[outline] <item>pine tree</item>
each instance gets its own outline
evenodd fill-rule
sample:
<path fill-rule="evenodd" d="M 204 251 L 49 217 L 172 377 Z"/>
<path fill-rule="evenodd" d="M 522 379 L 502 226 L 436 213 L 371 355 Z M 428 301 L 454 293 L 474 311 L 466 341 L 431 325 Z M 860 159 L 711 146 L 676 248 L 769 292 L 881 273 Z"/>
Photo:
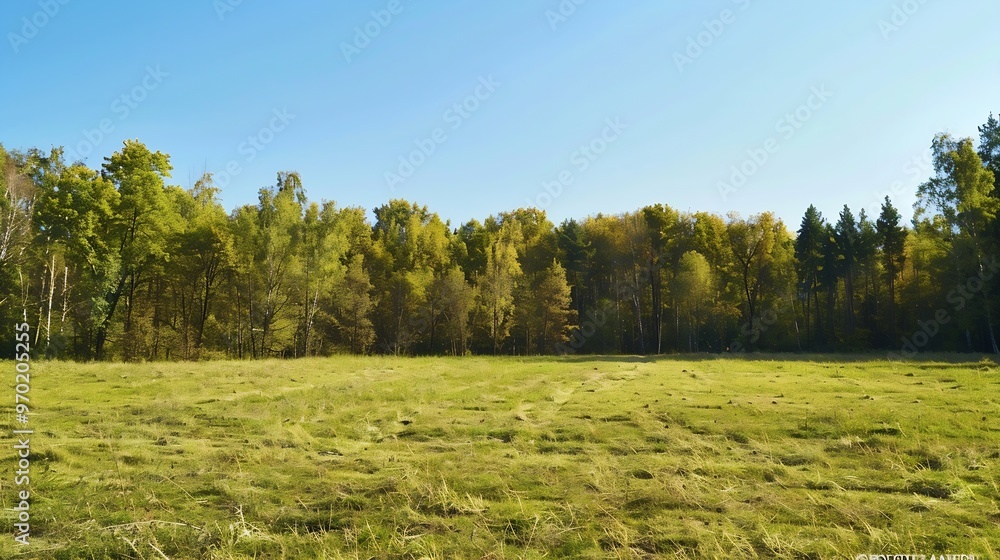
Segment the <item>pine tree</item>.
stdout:
<path fill-rule="evenodd" d="M 845 324 L 848 336 L 854 334 L 856 317 L 855 308 L 855 283 L 857 276 L 857 256 L 859 232 L 854 216 L 849 207 L 845 205 L 840 214 L 834 232 L 834 236 L 838 253 L 839 270 L 838 275 L 843 279 L 845 291 Z"/>
<path fill-rule="evenodd" d="M 822 215 L 814 205 L 810 205 L 806 211 L 797 234 L 795 246 L 800 299 L 805 301 L 805 315 L 807 347 L 813 349 L 813 333 L 810 323 L 810 313 L 815 313 L 817 327 L 814 331 L 819 332 L 818 288 L 820 277 L 824 262 L 823 251 L 824 246 L 825 224 Z"/>
<path fill-rule="evenodd" d="M 876 227 L 884 272 L 887 284 L 889 297 L 887 334 L 889 340 L 894 340 L 897 332 L 896 289 L 896 281 L 903 268 L 905 260 L 905 253 L 906 231 L 899 223 L 901 219 L 900 215 L 891 202 L 887 195 L 881 207 L 881 212 L 876 222 Z"/>
<path fill-rule="evenodd" d="M 537 324 L 533 330 L 537 333 L 537 342 L 536 351 L 540 354 L 552 353 L 557 344 L 566 343 L 573 321 L 576 317 L 576 312 L 572 309 L 571 290 L 566 278 L 565 270 L 559 262 L 554 259 L 550 267 L 544 269 L 535 294 L 536 311 L 533 321 Z"/>

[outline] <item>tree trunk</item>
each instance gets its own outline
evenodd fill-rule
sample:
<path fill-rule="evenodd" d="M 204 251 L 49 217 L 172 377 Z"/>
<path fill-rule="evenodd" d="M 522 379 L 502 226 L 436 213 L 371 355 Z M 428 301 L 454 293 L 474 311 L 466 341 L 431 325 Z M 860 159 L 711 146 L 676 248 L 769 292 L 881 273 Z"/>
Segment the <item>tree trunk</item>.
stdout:
<path fill-rule="evenodd" d="M 51 340 L 52 305 L 55 292 L 55 256 L 53 253 L 50 268 L 49 290 L 47 306 L 48 308 L 47 312 L 46 331 L 46 346 L 47 348 Z"/>
<path fill-rule="evenodd" d="M 68 280 L 68 266 L 64 266 L 64 279 L 63 288 L 61 293 L 63 302 L 60 325 L 60 333 L 62 335 L 68 312 L 68 299 L 69 295 Z"/>
<path fill-rule="evenodd" d="M 106 315 L 99 326 L 95 335 L 95 355 L 98 360 L 104 359 L 104 346 L 106 341 L 107 333 L 113 316 L 125 286 L 126 276 L 122 274 L 119 279 L 118 285 L 114 291 L 110 292 L 105 296 L 105 300 L 108 304 L 108 311 Z"/>

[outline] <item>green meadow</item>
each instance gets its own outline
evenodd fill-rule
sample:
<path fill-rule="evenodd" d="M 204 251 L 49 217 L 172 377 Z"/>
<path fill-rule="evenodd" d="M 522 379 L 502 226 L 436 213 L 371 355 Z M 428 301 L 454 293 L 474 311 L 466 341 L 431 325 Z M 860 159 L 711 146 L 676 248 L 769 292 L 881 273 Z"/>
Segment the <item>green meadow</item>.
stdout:
<path fill-rule="evenodd" d="M 1 558 L 263 559 L 276 558 L 381 559 L 622 558 L 854 558 L 860 553 L 973 554 L 985 558 L 1000 557 L 1000 368 L 990 359 L 945 356 L 910 362 L 818 356 L 762 356 L 744 359 L 691 356 L 670 358 L 417 358 L 349 357 L 284 361 L 121 364 L 32 363 L 30 546 L 14 543 L 16 453 L 8 443 L 0 461 L 0 498 L 4 506 Z M 14 364 L 0 363 L 9 380 L 7 402 L 13 402 Z M 18 427 L 9 411 L 0 425 L 6 435 Z"/>

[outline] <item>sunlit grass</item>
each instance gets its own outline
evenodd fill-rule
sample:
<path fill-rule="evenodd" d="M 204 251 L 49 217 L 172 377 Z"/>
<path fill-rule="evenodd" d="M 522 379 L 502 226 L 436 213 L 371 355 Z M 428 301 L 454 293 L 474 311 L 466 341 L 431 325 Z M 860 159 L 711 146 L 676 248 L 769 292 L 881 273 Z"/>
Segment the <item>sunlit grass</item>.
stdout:
<path fill-rule="evenodd" d="M 32 545 L 26 549 L 13 543 L 14 452 L 3 453 L 0 491 L 6 511 L 0 557 L 73 558 L 659 558 L 854 558 L 860 552 L 997 554 L 1000 487 L 1000 377 L 993 361 L 872 362 L 819 356 L 748 360 L 699 357 L 397 359 L 373 357 L 254 362 L 107 364 L 35 363 L 32 372 Z M 14 427 L 8 414 L 2 429 Z"/>

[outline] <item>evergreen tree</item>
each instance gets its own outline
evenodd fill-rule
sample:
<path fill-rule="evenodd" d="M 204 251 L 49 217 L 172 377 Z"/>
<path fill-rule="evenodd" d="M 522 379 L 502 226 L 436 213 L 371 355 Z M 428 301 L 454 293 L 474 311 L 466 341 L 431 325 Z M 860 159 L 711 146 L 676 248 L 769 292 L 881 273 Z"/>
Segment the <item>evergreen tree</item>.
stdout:
<path fill-rule="evenodd" d="M 557 344 L 562 344 L 566 342 L 576 313 L 571 306 L 570 288 L 566 278 L 565 270 L 557 260 L 553 260 L 551 266 L 544 270 L 534 296 L 533 330 L 536 334 L 536 344 L 534 350 L 540 354 L 552 353 Z M 530 352 L 530 348 L 525 350 Z"/>
<path fill-rule="evenodd" d="M 839 267 L 838 274 L 843 279 L 845 291 L 844 306 L 846 331 L 848 335 L 854 335 L 856 317 L 855 308 L 855 285 L 858 265 L 857 258 L 859 235 L 857 223 L 849 207 L 845 205 L 840 214 L 834 232 L 834 237 L 838 254 L 838 261 Z"/>
<path fill-rule="evenodd" d="M 816 318 L 816 333 L 820 330 L 819 326 L 818 293 L 820 277 L 824 264 L 824 252 L 825 222 L 821 214 L 814 205 L 810 205 L 802 220 L 795 243 L 795 253 L 796 257 L 800 299 L 804 300 L 807 346 L 813 350 L 813 335 L 810 325 L 810 315 L 815 314 Z"/>
<path fill-rule="evenodd" d="M 896 282 L 903 269 L 905 260 L 906 231 L 900 224 L 901 217 L 887 195 L 881 207 L 881 212 L 876 222 L 876 227 L 881 254 L 883 269 L 888 291 L 888 311 L 887 334 L 889 340 L 895 340 L 898 327 L 898 322 L 896 306 L 897 296 Z"/>
<path fill-rule="evenodd" d="M 858 222 L 858 239 L 856 247 L 856 259 L 859 270 L 859 277 L 863 284 L 861 298 L 862 306 L 861 310 L 863 323 L 868 339 L 864 341 L 868 348 L 874 341 L 871 337 L 877 334 L 878 327 L 876 322 L 879 311 L 879 282 L 878 255 L 879 241 L 875 223 L 870 220 L 866 212 L 863 208 L 859 213 Z"/>

